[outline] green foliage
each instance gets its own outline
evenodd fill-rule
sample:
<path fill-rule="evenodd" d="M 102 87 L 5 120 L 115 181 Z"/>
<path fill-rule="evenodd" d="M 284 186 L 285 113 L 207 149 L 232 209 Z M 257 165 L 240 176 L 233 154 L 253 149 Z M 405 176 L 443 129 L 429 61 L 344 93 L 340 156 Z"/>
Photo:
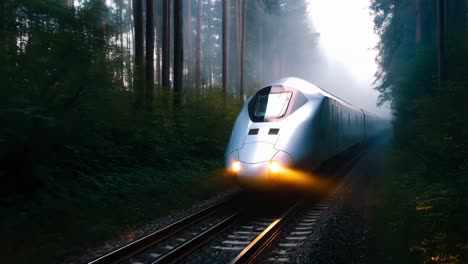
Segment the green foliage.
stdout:
<path fill-rule="evenodd" d="M 459 16 L 464 17 L 464 0 L 445 1 L 447 5 L 447 64 L 448 80 L 438 86 L 436 31 L 436 1 L 415 1 L 420 3 L 419 10 L 414 1 L 404 0 L 398 1 L 374 0 L 371 5 L 376 15 L 375 20 L 376 30 L 380 35 L 377 83 L 381 102 L 391 101 L 394 118 L 393 122 L 395 145 L 394 150 L 387 164 L 385 175 L 380 180 L 378 196 L 379 202 L 377 232 L 379 242 L 376 261 L 387 263 L 467 263 L 466 238 L 468 234 L 466 227 L 467 176 L 468 160 L 468 124 L 466 120 L 468 109 L 466 102 L 468 95 L 468 35 L 464 29 L 464 22 L 457 21 Z M 416 42 L 418 22 L 420 27 L 420 40 Z"/>
<path fill-rule="evenodd" d="M 83 175 L 91 175 L 105 171 L 124 172 L 143 166 L 152 166 L 164 168 L 176 166 L 183 160 L 222 159 L 225 145 L 230 134 L 231 128 L 239 107 L 222 105 L 220 96 L 210 95 L 205 98 L 189 99 L 185 105 L 175 110 L 161 103 L 154 106 L 152 111 L 144 112 L 135 110 L 131 104 L 132 99 L 131 94 L 116 93 L 108 100 L 98 105 L 85 104 L 65 113 L 56 114 L 39 107 L 29 106 L 21 109 L 13 106 L 4 108 L 1 115 L 5 129 L 0 130 L 5 148 L 3 154 L 6 168 L 4 177 L 7 183 L 2 186 L 2 196 L 13 194 L 28 194 L 44 185 L 41 174 L 47 171 L 47 175 L 58 180 L 70 180 Z"/>
<path fill-rule="evenodd" d="M 375 21 L 376 29 L 381 37 L 378 60 L 380 67 L 377 81 L 381 102 L 391 101 L 394 117 L 395 136 L 399 144 L 407 146 L 413 151 L 427 164 L 432 167 L 432 175 L 446 176 L 443 172 L 455 177 L 460 176 L 457 170 L 464 164 L 468 164 L 467 142 L 467 133 L 468 125 L 464 119 L 468 109 L 465 102 L 468 95 L 466 91 L 468 66 L 468 34 L 459 31 L 459 37 L 448 43 L 448 52 L 447 61 L 448 81 L 439 87 L 437 81 L 437 53 L 434 36 L 435 26 L 435 6 L 431 4 L 420 6 L 421 25 L 421 36 L 430 36 L 428 41 L 421 37 L 420 42 L 416 42 L 416 22 L 414 18 L 418 8 L 407 1 L 394 1 L 374 0 L 372 6 L 376 15 Z M 454 12 L 457 3 L 462 5 L 461 1 L 452 2 L 448 12 Z M 447 23 L 447 29 L 460 28 L 455 23 Z M 459 13 L 447 14 L 455 16 Z"/>
<path fill-rule="evenodd" d="M 0 28 L 0 119 L 0 208 L 3 216 L 0 220 L 0 231 L 5 235 L 7 243 L 1 243 L 0 263 L 29 263 L 33 260 L 39 263 L 54 263 L 63 261 L 73 255 L 83 254 L 84 248 L 94 246 L 121 233 L 165 214 L 174 209 L 190 206 L 194 200 L 203 199 L 229 186 L 230 182 L 221 172 L 224 148 L 240 106 L 223 102 L 219 93 L 209 92 L 203 97 L 188 96 L 186 104 L 175 110 L 170 103 L 170 95 L 158 95 L 157 100 L 144 111 L 133 108 L 134 93 L 122 84 L 122 62 L 128 61 L 129 52 L 113 44 L 111 39 L 115 34 L 115 23 L 109 10 L 97 0 L 84 1 L 81 6 L 74 8 L 65 6 L 66 1 L 24 0 L 1 2 L 2 22 L 9 27 Z"/>
<path fill-rule="evenodd" d="M 376 249 L 372 256 L 372 263 L 464 263 L 468 261 L 466 238 L 468 235 L 466 207 L 467 194 L 466 187 L 461 188 L 448 179 L 440 179 L 436 181 L 425 177 L 431 169 L 415 155 L 406 149 L 394 148 L 389 159 L 387 160 L 384 173 L 377 181 L 377 194 L 376 198 L 379 203 L 376 214 L 375 234 L 376 238 Z M 467 174 L 467 167 L 462 170 Z"/>
<path fill-rule="evenodd" d="M 171 168 L 141 167 L 126 173 L 106 173 L 91 175 L 82 175 L 73 182 L 57 184 L 53 178 L 49 178 L 48 186 L 53 189 L 60 199 L 46 190 L 39 191 L 35 202 L 24 204 L 19 208 L 2 209 L 4 214 L 10 216 L 0 218 L 0 230 L 6 239 L 1 240 L 0 263 L 78 263 L 84 262 L 78 258 L 84 254 L 86 249 L 94 250 L 110 239 L 116 240 L 134 238 L 138 229 L 174 210 L 190 207 L 194 200 L 203 200 L 233 185 L 231 180 L 223 176 L 223 172 L 218 169 L 222 166 L 221 162 L 208 160 L 188 161 L 184 160 Z"/>
<path fill-rule="evenodd" d="M 109 40 L 116 34 L 115 23 L 108 8 L 96 0 L 83 2 L 80 6 L 67 7 L 65 1 L 33 0 L 2 3 L 3 11 L 11 16 L 1 17 L 8 24 L 17 18 L 17 25 L 0 31 L 6 38 L 0 39 L 1 57 L 0 76 L 3 82 L 0 92 L 0 118 L 2 125 L 0 132 L 0 176 L 4 183 L 0 188 L 0 201 L 7 205 L 13 204 L 19 199 L 33 197 L 36 191 L 48 190 L 50 182 L 64 182 L 104 172 L 126 172 L 142 166 L 169 167 L 182 160 L 199 159 L 221 159 L 238 106 L 223 106 L 215 93 L 196 100 L 188 99 L 187 105 L 175 110 L 167 102 L 171 100 L 162 94 L 155 105 L 145 112 L 133 110 L 133 92 L 123 88 L 119 76 L 121 64 L 129 54 Z M 19 41 L 13 45 L 9 45 L 12 38 Z"/>
<path fill-rule="evenodd" d="M 466 104 L 468 79 L 465 74 L 468 70 L 467 59 L 468 59 L 466 41 L 452 50 L 449 56 L 450 79 L 443 86 L 438 87 L 434 79 L 436 72 L 435 54 L 432 50 L 416 52 L 414 60 L 409 62 L 408 75 L 404 77 L 398 82 L 394 82 L 392 88 L 392 96 L 395 117 L 394 124 L 396 135 L 401 144 L 405 144 L 414 151 L 429 165 L 433 168 L 434 175 L 445 175 L 441 172 L 456 174 L 460 166 L 468 162 L 468 154 L 466 150 L 468 145 L 467 135 L 468 125 L 465 118 L 468 111 Z"/>

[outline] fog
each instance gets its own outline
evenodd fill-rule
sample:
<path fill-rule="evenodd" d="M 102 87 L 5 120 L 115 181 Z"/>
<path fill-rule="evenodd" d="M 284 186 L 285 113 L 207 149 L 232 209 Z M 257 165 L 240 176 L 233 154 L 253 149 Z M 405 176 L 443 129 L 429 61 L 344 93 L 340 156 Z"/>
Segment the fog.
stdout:
<path fill-rule="evenodd" d="M 379 93 L 373 87 L 377 65 L 375 59 L 378 53 L 375 47 L 379 40 L 373 29 L 373 17 L 369 9 L 370 0 L 309 0 L 308 11 L 313 26 L 320 34 L 318 45 L 320 57 L 324 67 L 316 69 L 318 74 L 313 74 L 310 80 L 339 97 L 357 106 L 379 115 L 389 117 L 390 111 L 388 104 L 378 108 L 376 104 Z"/>
<path fill-rule="evenodd" d="M 260 55 L 263 65 L 260 69 L 258 63 L 249 63 L 247 70 L 247 84 L 254 84 L 259 82 L 265 85 L 277 79 L 285 77 L 300 77 L 317 85 L 321 88 L 354 105 L 381 116 L 390 117 L 390 111 L 388 106 L 377 107 L 378 91 L 373 89 L 374 77 L 377 67 L 375 60 L 377 53 L 375 47 L 378 42 L 378 37 L 373 30 L 373 19 L 368 8 L 369 0 L 309 0 L 299 4 L 303 1 L 280 1 L 280 11 L 271 11 L 262 17 L 263 26 L 261 36 L 248 28 L 247 37 L 247 61 Z M 261 48 L 256 48 L 248 43 L 257 43 L 256 38 L 261 38 Z"/>

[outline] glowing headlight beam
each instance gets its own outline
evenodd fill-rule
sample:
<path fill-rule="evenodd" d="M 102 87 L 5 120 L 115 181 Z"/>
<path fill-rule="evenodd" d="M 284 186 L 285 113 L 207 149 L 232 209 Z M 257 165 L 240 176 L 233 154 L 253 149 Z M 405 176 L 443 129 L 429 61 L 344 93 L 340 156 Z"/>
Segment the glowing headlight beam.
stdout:
<path fill-rule="evenodd" d="M 275 161 L 272 161 L 270 164 L 270 171 L 274 173 L 278 172 L 280 168 L 279 164 Z"/>
<path fill-rule="evenodd" d="M 236 173 L 240 171 L 241 166 L 240 161 L 234 161 L 232 164 L 232 171 Z"/>

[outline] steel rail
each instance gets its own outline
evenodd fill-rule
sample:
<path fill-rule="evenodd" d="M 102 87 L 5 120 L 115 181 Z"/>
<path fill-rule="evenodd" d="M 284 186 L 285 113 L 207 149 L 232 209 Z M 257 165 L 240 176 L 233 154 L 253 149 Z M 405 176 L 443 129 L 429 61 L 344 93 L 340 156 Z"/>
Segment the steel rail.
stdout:
<path fill-rule="evenodd" d="M 154 245 L 195 224 L 199 222 L 213 214 L 225 204 L 233 200 L 232 196 L 215 204 L 194 213 L 180 220 L 141 238 L 106 254 L 87 263 L 90 264 L 117 263 L 129 258 Z"/>
<path fill-rule="evenodd" d="M 245 248 L 230 262 L 230 264 L 249 263 L 253 262 L 256 257 L 274 240 L 286 223 L 289 217 L 293 215 L 298 209 L 301 202 L 297 202 L 287 209 L 280 217 L 276 219 L 261 233 Z"/>
<path fill-rule="evenodd" d="M 202 233 L 178 247 L 169 252 L 158 259 L 151 264 L 172 263 L 177 262 L 181 260 L 213 238 L 234 224 L 236 220 L 240 213 L 234 213 L 219 223 Z"/>

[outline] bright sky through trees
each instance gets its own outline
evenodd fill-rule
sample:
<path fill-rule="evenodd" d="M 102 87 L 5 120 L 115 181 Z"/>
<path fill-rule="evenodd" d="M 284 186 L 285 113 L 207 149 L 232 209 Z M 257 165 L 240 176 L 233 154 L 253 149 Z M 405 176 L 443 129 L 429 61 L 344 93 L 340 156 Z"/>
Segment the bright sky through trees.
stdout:
<path fill-rule="evenodd" d="M 378 37 L 373 30 L 373 17 L 369 8 L 370 3 L 369 0 L 309 0 L 309 10 L 308 10 L 315 28 L 320 34 L 319 46 L 327 60 L 340 65 L 344 67 L 348 74 L 359 84 L 356 88 L 363 89 L 359 92 L 361 99 L 364 92 L 367 101 L 354 98 L 344 98 L 359 106 L 369 105 L 373 106 L 376 103 L 369 103 L 368 100 L 377 100 L 378 92 L 372 89 L 372 85 L 377 67 L 375 60 L 377 53 L 375 47 L 378 41 Z M 378 110 L 374 108 L 372 111 L 384 114 L 385 110 L 381 109 Z"/>
<path fill-rule="evenodd" d="M 373 31 L 373 18 L 370 14 L 369 5 L 369 0 L 310 0 L 309 12 L 313 19 L 313 23 L 320 35 L 320 48 L 325 52 L 326 56 L 333 60 L 343 64 L 353 75 L 359 81 L 367 81 L 373 78 L 377 66 L 374 60 L 377 52 L 374 48 L 378 41 L 378 37 Z"/>

